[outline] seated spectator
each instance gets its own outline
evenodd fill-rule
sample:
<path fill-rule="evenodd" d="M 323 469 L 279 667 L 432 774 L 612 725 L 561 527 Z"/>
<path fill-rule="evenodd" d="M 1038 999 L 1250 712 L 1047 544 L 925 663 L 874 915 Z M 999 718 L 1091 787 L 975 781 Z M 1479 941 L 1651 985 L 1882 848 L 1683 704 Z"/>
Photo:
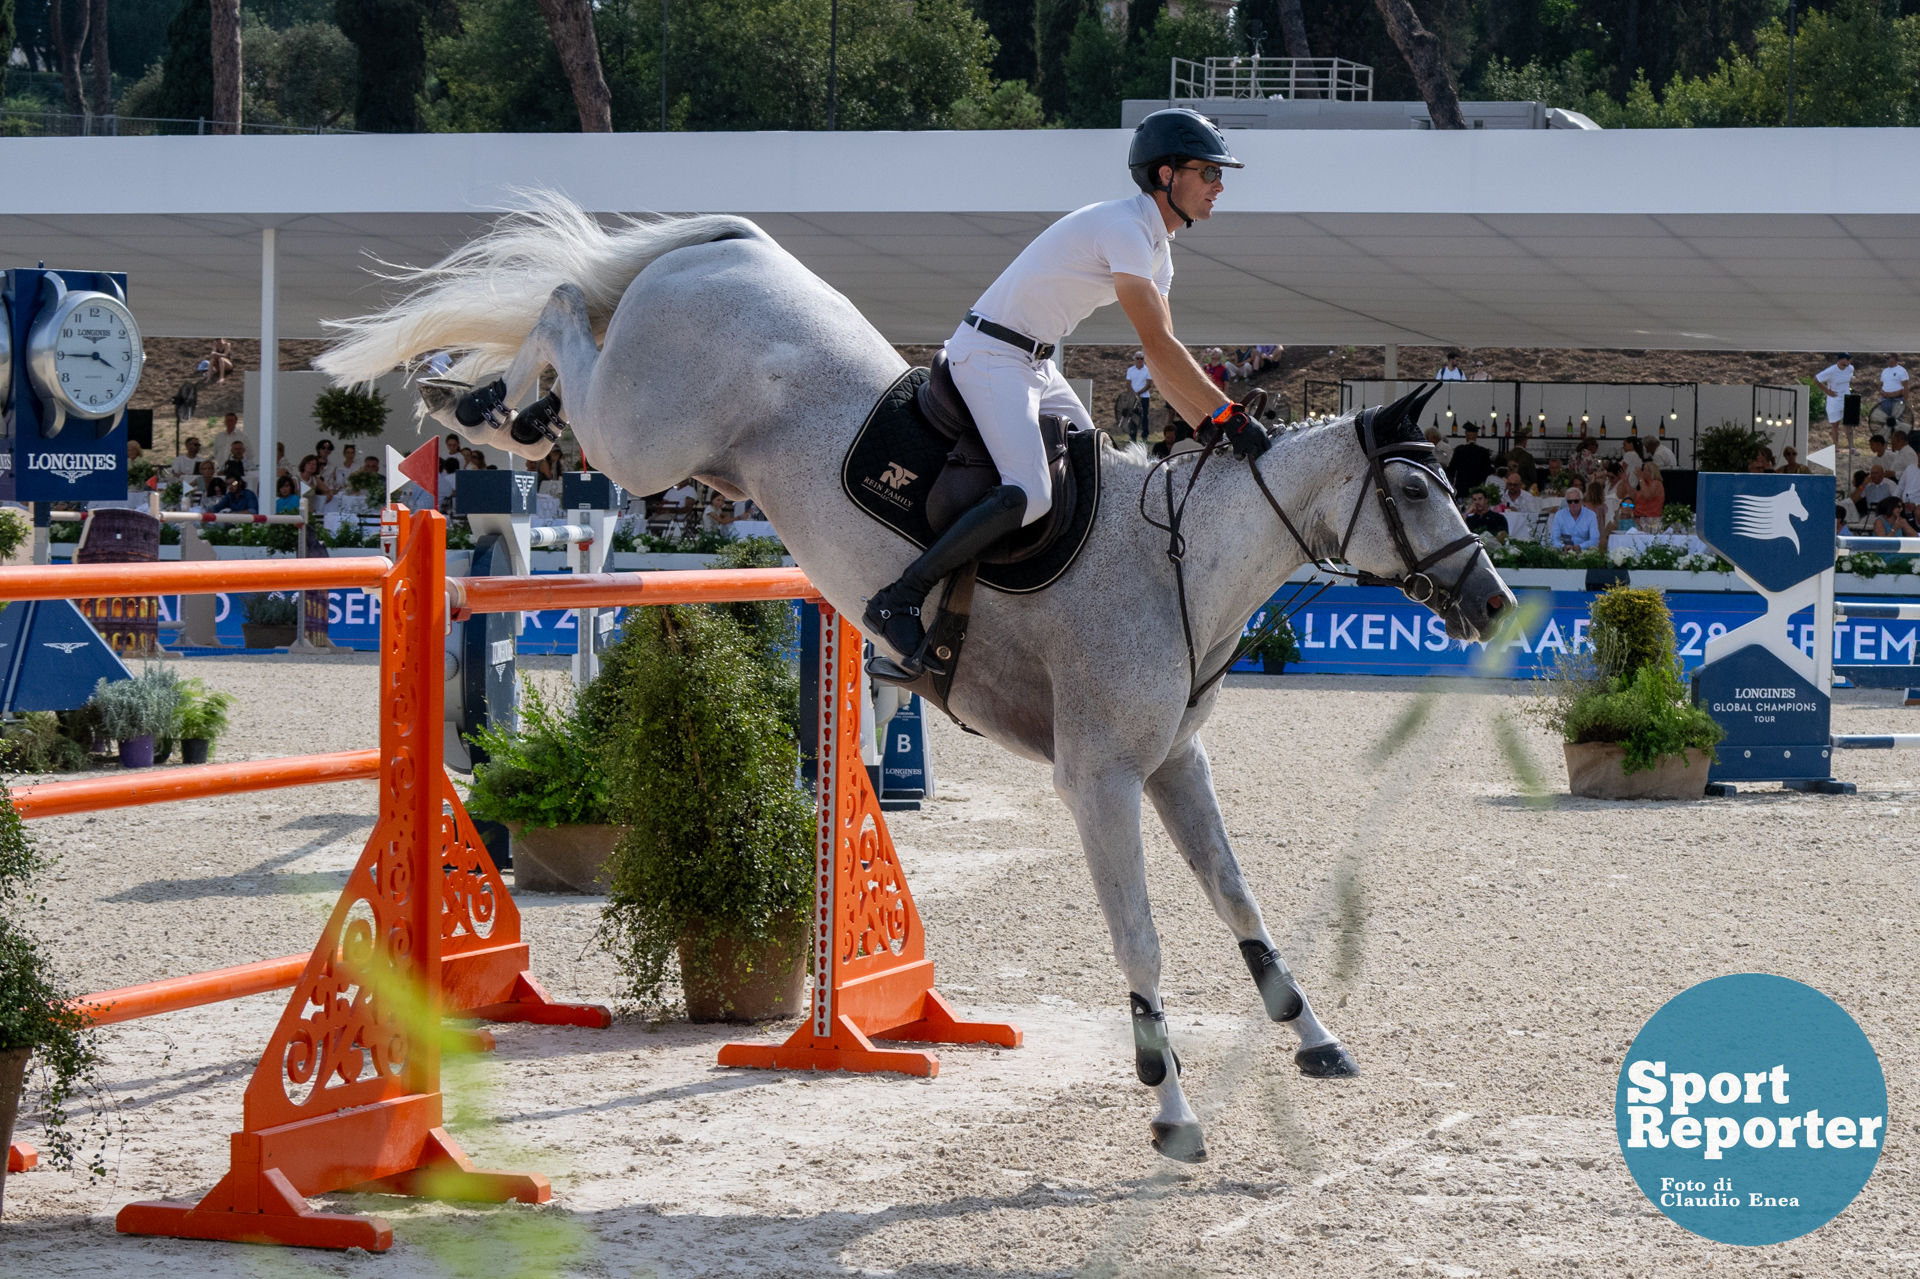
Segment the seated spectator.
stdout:
<path fill-rule="evenodd" d="M 1277 344 L 1259 344 L 1254 347 L 1251 358 L 1254 372 L 1258 372 L 1269 365 L 1277 364 L 1284 347 Z"/>
<path fill-rule="evenodd" d="M 1607 479 L 1604 497 L 1606 520 L 1609 529 L 1617 529 L 1622 512 L 1627 510 L 1637 515 L 1637 498 L 1636 473 L 1628 467 L 1624 459 L 1608 461 L 1606 469 Z"/>
<path fill-rule="evenodd" d="M 1654 461 L 1664 470 L 1672 470 L 1677 468 L 1677 458 L 1667 440 L 1661 438 L 1657 442 L 1649 460 Z"/>
<path fill-rule="evenodd" d="M 1602 464 L 1598 454 L 1598 440 L 1592 437 L 1587 437 L 1582 439 L 1576 448 L 1569 467 L 1576 478 L 1583 483 L 1590 481 L 1596 474 L 1602 472 Z"/>
<path fill-rule="evenodd" d="M 1181 453 L 1199 451 L 1201 447 L 1196 440 L 1192 428 L 1170 411 L 1161 440 L 1151 447 L 1150 452 L 1155 458 L 1162 458 Z"/>
<path fill-rule="evenodd" d="M 1788 445 L 1783 448 L 1784 463 L 1779 469 L 1779 473 L 1790 474 L 1810 474 L 1810 468 L 1804 464 L 1799 462 L 1797 451 L 1792 445 Z"/>
<path fill-rule="evenodd" d="M 190 483 L 189 494 L 203 503 L 210 500 L 214 492 L 213 485 L 219 485 L 218 492 L 224 493 L 224 483 L 217 478 L 217 472 L 214 462 L 210 459 L 202 458 L 198 470 Z"/>
<path fill-rule="evenodd" d="M 461 469 L 466 469 L 463 446 L 464 442 L 463 437 L 457 433 L 450 433 L 445 437 L 444 450 L 447 455 L 455 457 L 461 461 Z"/>
<path fill-rule="evenodd" d="M 1529 428 L 1521 427 L 1517 429 L 1515 441 L 1505 454 L 1505 464 L 1510 469 L 1517 468 L 1522 487 L 1531 490 L 1536 483 L 1538 476 L 1538 464 L 1527 446 L 1529 435 Z"/>
<path fill-rule="evenodd" d="M 1510 467 L 1504 477 L 1501 511 L 1507 518 L 1509 536 L 1532 540 L 1538 525 L 1540 501 L 1526 489 L 1519 468 Z"/>
<path fill-rule="evenodd" d="M 130 463 L 143 457 L 144 451 L 138 441 L 129 439 L 127 447 L 128 451 L 128 459 Z"/>
<path fill-rule="evenodd" d="M 1898 485 L 1882 465 L 1876 463 L 1870 469 L 1865 482 L 1860 491 L 1860 498 L 1866 503 L 1863 512 L 1877 509 L 1882 499 L 1898 495 Z"/>
<path fill-rule="evenodd" d="M 1836 504 L 1835 511 L 1836 523 L 1835 532 L 1837 536 L 1847 535 L 1850 531 L 1847 524 L 1847 512 L 1844 505 Z"/>
<path fill-rule="evenodd" d="M 1920 465 L 1909 467 L 1901 479 L 1897 491 L 1904 512 L 1911 521 L 1920 511 Z"/>
<path fill-rule="evenodd" d="M 176 478 L 189 479 L 198 473 L 200 462 L 198 455 L 201 447 L 201 440 L 195 436 L 189 436 L 184 443 L 184 452 L 176 456 L 171 465 L 171 472 Z"/>
<path fill-rule="evenodd" d="M 1549 458 L 1546 476 L 1540 486 L 1542 492 L 1547 494 L 1562 491 L 1570 481 L 1569 473 L 1559 458 Z"/>
<path fill-rule="evenodd" d="M 221 474 L 230 480 L 244 477 L 246 470 L 246 446 L 244 442 L 236 439 L 232 443 L 228 459 L 221 468 Z"/>
<path fill-rule="evenodd" d="M 1920 532 L 1915 532 L 1915 527 L 1901 512 L 1899 499 L 1890 496 L 1877 503 L 1874 508 L 1875 513 L 1870 532 L 1871 537 L 1920 537 Z"/>
<path fill-rule="evenodd" d="M 1639 487 L 1634 497 L 1636 521 L 1641 530 L 1650 533 L 1659 531 L 1665 503 L 1663 472 L 1657 463 L 1646 460 L 1639 470 Z"/>
<path fill-rule="evenodd" d="M 1597 547 L 1600 536 L 1597 519 L 1585 505 L 1585 494 L 1578 487 L 1569 487 L 1565 493 L 1565 508 L 1554 513 L 1549 527 L 1548 544 L 1563 550 L 1587 550 Z"/>
<path fill-rule="evenodd" d="M 1469 506 L 1464 518 L 1469 531 L 1479 535 L 1491 534 L 1504 543 L 1508 535 L 1510 526 L 1504 515 L 1491 511 L 1489 501 L 1484 489 L 1475 489 L 1469 499 Z"/>
<path fill-rule="evenodd" d="M 299 515 L 300 500 L 295 481 L 291 476 L 281 475 L 277 481 L 274 513 L 281 515 Z"/>
<path fill-rule="evenodd" d="M 736 518 L 732 505 L 719 493 L 715 492 L 702 513 L 701 523 L 704 530 L 713 530 L 722 529 L 735 522 Z"/>
<path fill-rule="evenodd" d="M 215 504 L 224 499 L 226 491 L 226 481 L 216 476 L 208 476 L 206 480 L 206 485 L 202 498 L 202 511 L 211 512 L 215 509 Z"/>
<path fill-rule="evenodd" d="M 224 383 L 233 368 L 231 341 L 224 338 L 215 338 L 212 343 L 208 359 L 210 376 L 208 380 L 212 384 Z"/>
<path fill-rule="evenodd" d="M 1230 375 L 1219 348 L 1211 348 L 1205 354 L 1203 368 L 1209 377 L 1224 394 Z"/>
<path fill-rule="evenodd" d="M 1230 378 L 1237 380 L 1247 380 L 1252 374 L 1254 370 L 1250 349 L 1243 347 L 1238 349 L 1226 359 Z"/>
<path fill-rule="evenodd" d="M 228 480 L 225 493 L 208 510 L 214 513 L 231 513 L 258 514 L 258 497 L 247 487 L 244 475 L 232 477 Z"/>
<path fill-rule="evenodd" d="M 1896 429 L 1890 434 L 1891 446 L 1886 456 L 1882 460 L 1890 475 L 1897 479 L 1904 477 L 1905 472 L 1920 460 L 1920 455 L 1910 446 L 1908 433 L 1903 430 Z"/>

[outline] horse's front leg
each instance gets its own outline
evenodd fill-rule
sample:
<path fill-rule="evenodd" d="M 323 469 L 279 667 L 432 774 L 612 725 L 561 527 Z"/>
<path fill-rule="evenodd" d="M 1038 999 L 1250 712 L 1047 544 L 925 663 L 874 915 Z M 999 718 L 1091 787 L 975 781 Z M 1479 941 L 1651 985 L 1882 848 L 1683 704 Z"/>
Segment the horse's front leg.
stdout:
<path fill-rule="evenodd" d="M 1150 1124 L 1154 1149 L 1167 1156 L 1190 1164 L 1206 1160 L 1202 1129 L 1179 1083 L 1180 1064 L 1169 1040 L 1159 988 L 1161 958 L 1148 896 L 1140 827 L 1142 782 L 1118 769 L 1089 775 L 1056 763 L 1055 788 L 1074 815 L 1100 906 L 1108 924 L 1117 961 L 1128 983 L 1137 1077 L 1155 1091 L 1161 1109 Z"/>
<path fill-rule="evenodd" d="M 577 285 L 564 284 L 557 287 L 502 380 L 461 395 L 456 389 L 424 384 L 422 399 L 431 418 L 478 444 L 499 448 L 534 461 L 545 456 L 553 447 L 559 423 L 545 430 L 531 428 L 507 409 L 536 389 L 539 375 L 550 366 L 556 372 L 555 396 L 575 404 L 584 403 L 599 357 L 584 296 Z"/>
<path fill-rule="evenodd" d="M 1316 1017 L 1300 985 L 1273 944 L 1260 911 L 1233 852 L 1220 812 L 1205 751 L 1196 734 L 1177 746 L 1165 762 L 1146 780 L 1145 790 L 1175 846 L 1192 869 L 1220 917 L 1233 932 L 1272 1020 L 1292 1026 L 1301 1041 L 1294 1060 L 1303 1074 L 1318 1077 L 1347 1077 L 1361 1073 L 1351 1054 Z"/>

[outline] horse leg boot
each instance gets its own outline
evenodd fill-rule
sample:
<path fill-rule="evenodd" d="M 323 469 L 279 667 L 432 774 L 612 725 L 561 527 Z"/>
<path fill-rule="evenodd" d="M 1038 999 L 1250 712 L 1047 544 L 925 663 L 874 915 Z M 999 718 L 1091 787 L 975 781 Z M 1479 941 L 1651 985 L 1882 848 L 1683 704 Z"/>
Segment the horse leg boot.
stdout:
<path fill-rule="evenodd" d="M 1017 485 L 1000 484 L 962 515 L 894 581 L 868 600 L 861 628 L 902 655 L 897 663 L 876 655 L 868 669 L 880 678 L 900 682 L 913 680 L 929 669 L 940 675 L 948 672 L 924 650 L 926 636 L 920 617 L 922 603 L 940 581 L 975 560 L 997 540 L 1022 527 L 1027 504 L 1026 492 Z"/>
<path fill-rule="evenodd" d="M 1239 940 L 1239 949 L 1253 976 L 1269 1017 L 1294 1029 L 1301 1043 L 1293 1058 L 1300 1072 L 1311 1077 L 1352 1077 L 1361 1073 L 1356 1061 L 1338 1039 L 1319 1022 L 1292 972 L 1271 942 L 1258 906 L 1234 855 L 1219 810 L 1205 749 L 1196 734 L 1176 747 L 1163 764 L 1146 780 L 1145 788 L 1174 844 L 1212 901 L 1218 915 Z"/>
<path fill-rule="evenodd" d="M 1160 952 L 1149 901 L 1140 828 L 1141 794 L 1139 779 L 1112 773 L 1094 777 L 1080 776 L 1066 761 L 1070 752 L 1055 763 L 1056 789 L 1074 816 L 1100 906 L 1110 932 L 1116 960 L 1130 988 L 1129 1000 L 1137 1078 L 1154 1091 L 1159 1108 L 1149 1125 L 1153 1149 L 1180 1162 L 1197 1163 L 1207 1159 L 1202 1128 L 1180 1085 L 1180 1062 L 1170 1043 L 1158 985 L 1161 971 Z"/>

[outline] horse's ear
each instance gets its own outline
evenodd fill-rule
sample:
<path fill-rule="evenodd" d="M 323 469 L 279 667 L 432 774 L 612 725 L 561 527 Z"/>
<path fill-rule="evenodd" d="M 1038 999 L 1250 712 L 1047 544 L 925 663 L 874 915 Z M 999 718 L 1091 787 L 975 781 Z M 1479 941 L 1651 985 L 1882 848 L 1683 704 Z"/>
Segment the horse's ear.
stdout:
<path fill-rule="evenodd" d="M 1440 387 L 1436 383 L 1429 387 L 1422 387 L 1375 411 L 1372 419 L 1373 439 L 1380 444 L 1396 441 L 1420 438 L 1418 423 L 1421 412 Z"/>

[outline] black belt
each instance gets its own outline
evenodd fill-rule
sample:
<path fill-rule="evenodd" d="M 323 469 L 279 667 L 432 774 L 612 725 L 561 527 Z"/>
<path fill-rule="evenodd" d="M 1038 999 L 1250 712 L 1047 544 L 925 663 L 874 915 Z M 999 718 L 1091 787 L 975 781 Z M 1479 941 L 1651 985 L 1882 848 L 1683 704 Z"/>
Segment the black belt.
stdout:
<path fill-rule="evenodd" d="M 1038 360 L 1050 359 L 1055 350 L 1054 344 L 1041 343 L 1015 330 L 1005 327 L 969 311 L 963 323 L 986 335 L 1025 351 Z"/>

